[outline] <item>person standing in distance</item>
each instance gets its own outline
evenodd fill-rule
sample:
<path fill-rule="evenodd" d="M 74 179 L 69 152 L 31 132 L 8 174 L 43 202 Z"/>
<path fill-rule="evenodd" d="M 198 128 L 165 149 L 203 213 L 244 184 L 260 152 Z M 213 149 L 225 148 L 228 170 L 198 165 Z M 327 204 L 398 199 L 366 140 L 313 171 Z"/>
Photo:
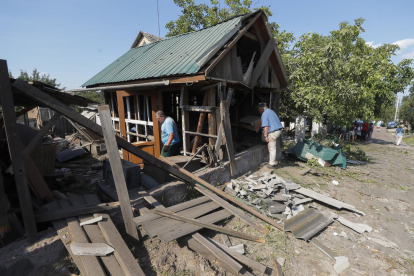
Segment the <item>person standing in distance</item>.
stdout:
<path fill-rule="evenodd" d="M 258 109 L 261 114 L 261 126 L 265 140 L 268 144 L 269 156 L 269 164 L 266 166 L 269 168 L 274 168 L 277 163 L 276 159 L 277 155 L 277 139 L 281 136 L 283 127 L 276 113 L 272 110 L 267 108 L 267 105 L 264 101 L 258 104 Z M 260 127 L 256 127 L 256 132 L 260 131 Z"/>
<path fill-rule="evenodd" d="M 160 110 L 156 112 L 156 116 L 157 120 L 161 123 L 161 138 L 163 145 L 161 152 L 161 156 L 167 157 L 179 155 L 180 143 L 180 139 L 175 121 L 170 117 L 166 117 L 164 112 Z"/>

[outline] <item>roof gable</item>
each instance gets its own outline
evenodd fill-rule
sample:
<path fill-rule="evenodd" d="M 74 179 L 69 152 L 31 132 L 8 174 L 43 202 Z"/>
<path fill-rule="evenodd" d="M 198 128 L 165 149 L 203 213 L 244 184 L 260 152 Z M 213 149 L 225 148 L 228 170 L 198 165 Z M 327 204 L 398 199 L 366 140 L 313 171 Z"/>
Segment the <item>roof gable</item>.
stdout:
<path fill-rule="evenodd" d="M 156 36 L 146 32 L 140 31 L 131 47 L 131 48 L 135 48 L 136 47 L 141 46 L 155 42 L 165 39 L 162 37 Z"/>

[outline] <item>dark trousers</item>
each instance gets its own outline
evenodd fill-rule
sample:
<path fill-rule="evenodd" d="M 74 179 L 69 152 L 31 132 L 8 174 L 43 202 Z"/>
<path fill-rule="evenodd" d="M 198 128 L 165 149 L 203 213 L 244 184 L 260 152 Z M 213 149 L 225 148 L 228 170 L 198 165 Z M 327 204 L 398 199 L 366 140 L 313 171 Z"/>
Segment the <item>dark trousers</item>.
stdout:
<path fill-rule="evenodd" d="M 170 144 L 169 148 L 167 152 L 164 152 L 164 145 L 161 151 L 161 156 L 166 157 L 175 156 L 180 154 L 180 143 L 175 143 L 177 144 L 171 145 Z"/>
<path fill-rule="evenodd" d="M 362 141 L 366 141 L 367 133 L 367 131 L 361 131 L 362 139 Z"/>

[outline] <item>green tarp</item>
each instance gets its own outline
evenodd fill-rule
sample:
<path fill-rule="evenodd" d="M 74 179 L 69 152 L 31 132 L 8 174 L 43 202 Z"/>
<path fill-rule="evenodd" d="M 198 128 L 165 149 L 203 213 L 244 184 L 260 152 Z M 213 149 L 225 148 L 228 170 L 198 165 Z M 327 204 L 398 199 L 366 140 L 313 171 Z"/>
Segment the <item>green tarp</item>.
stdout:
<path fill-rule="evenodd" d="M 346 168 L 346 158 L 341 148 L 337 147 L 333 149 L 312 141 L 304 139 L 303 142 L 298 142 L 291 151 L 291 155 L 292 155 L 299 159 L 306 162 L 308 160 L 305 156 L 307 152 L 311 153 L 317 157 L 319 157 L 323 160 L 329 162 L 333 166 L 338 166 L 344 169 Z"/>

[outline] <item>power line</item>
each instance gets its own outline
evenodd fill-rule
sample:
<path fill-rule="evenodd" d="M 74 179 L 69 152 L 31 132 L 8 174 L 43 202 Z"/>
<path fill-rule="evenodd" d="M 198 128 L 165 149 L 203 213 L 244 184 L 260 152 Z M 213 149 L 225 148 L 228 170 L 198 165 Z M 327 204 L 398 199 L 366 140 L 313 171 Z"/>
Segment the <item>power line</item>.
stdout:
<path fill-rule="evenodd" d="M 159 36 L 160 38 L 160 26 L 159 15 L 159 11 L 158 0 L 157 1 L 157 8 L 158 18 L 158 22 Z"/>

